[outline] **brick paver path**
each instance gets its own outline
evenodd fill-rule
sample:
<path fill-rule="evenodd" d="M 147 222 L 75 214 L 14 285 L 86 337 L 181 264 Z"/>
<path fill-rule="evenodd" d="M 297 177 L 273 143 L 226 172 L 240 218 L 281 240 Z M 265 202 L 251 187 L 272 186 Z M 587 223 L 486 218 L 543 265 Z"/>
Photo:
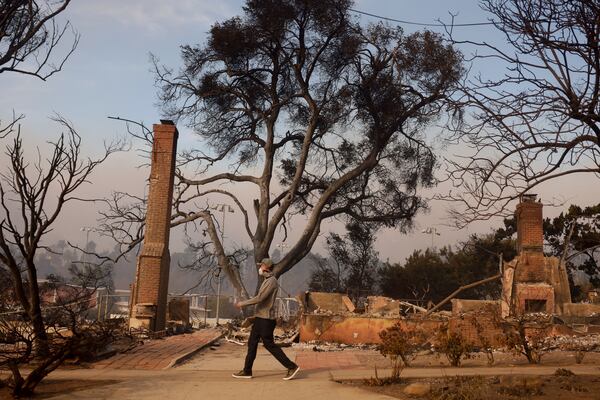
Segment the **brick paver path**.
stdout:
<path fill-rule="evenodd" d="M 349 351 L 329 352 L 316 352 L 308 350 L 309 351 L 299 351 L 296 355 L 295 362 L 304 370 L 329 369 L 338 369 L 355 368 L 362 365 L 362 364 L 353 352 Z"/>
<path fill-rule="evenodd" d="M 161 370 L 167 367 L 176 359 L 193 351 L 197 350 L 218 338 L 221 334 L 220 330 L 212 329 L 205 329 L 191 333 L 172 336 L 162 339 L 150 340 L 126 353 L 116 355 L 93 364 L 94 368 L 102 369 L 106 368 L 111 369 Z"/>

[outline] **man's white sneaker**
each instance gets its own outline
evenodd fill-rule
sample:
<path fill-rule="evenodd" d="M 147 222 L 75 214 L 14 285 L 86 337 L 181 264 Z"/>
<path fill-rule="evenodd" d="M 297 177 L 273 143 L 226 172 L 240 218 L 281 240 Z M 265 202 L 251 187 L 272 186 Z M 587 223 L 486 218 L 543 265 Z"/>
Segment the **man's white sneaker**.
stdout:
<path fill-rule="evenodd" d="M 240 379 L 250 379 L 252 378 L 252 374 L 250 373 L 248 373 L 243 370 L 242 370 L 237 373 L 234 373 L 233 372 L 232 377 Z"/>
<path fill-rule="evenodd" d="M 288 369 L 287 372 L 286 376 L 282 379 L 285 380 L 290 380 L 294 378 L 300 370 L 301 369 L 297 366 L 294 368 Z"/>

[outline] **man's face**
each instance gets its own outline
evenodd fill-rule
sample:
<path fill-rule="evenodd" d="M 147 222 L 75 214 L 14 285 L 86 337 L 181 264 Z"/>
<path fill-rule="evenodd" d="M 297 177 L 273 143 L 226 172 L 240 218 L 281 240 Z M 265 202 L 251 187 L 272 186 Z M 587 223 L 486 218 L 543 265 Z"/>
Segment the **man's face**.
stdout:
<path fill-rule="evenodd" d="M 259 269 L 259 274 L 261 275 L 269 270 L 268 266 L 265 264 L 260 264 Z"/>

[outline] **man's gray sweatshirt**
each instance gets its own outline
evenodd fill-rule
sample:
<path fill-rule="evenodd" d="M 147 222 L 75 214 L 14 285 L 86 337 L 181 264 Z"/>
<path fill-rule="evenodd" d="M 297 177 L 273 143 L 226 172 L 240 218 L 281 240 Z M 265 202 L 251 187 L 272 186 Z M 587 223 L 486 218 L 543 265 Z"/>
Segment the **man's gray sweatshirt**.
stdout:
<path fill-rule="evenodd" d="M 276 319 L 274 305 L 278 290 L 277 278 L 271 273 L 263 273 L 265 278 L 259 289 L 258 293 L 255 297 L 239 302 L 241 306 L 255 305 L 255 315 L 253 316 L 266 319 Z"/>

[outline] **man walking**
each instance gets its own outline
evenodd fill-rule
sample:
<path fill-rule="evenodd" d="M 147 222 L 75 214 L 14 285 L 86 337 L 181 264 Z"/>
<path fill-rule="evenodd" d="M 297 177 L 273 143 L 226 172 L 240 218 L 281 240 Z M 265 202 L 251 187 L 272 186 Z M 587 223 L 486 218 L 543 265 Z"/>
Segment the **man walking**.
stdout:
<path fill-rule="evenodd" d="M 274 307 L 278 289 L 277 279 L 272 272 L 273 263 L 271 259 L 265 257 L 259 265 L 259 275 L 263 276 L 264 280 L 259 289 L 258 294 L 254 297 L 245 301 L 237 302 L 235 306 L 240 307 L 251 305 L 255 305 L 255 317 L 250 336 L 248 340 L 248 348 L 245 362 L 244 369 L 237 373 L 231 374 L 235 378 L 243 378 L 247 379 L 252 378 L 252 367 L 256 356 L 259 340 L 262 340 L 264 347 L 287 369 L 287 373 L 283 380 L 290 380 L 294 378 L 300 370 L 298 366 L 287 357 L 280 347 L 274 343 L 273 333 L 276 325 L 276 319 Z"/>

